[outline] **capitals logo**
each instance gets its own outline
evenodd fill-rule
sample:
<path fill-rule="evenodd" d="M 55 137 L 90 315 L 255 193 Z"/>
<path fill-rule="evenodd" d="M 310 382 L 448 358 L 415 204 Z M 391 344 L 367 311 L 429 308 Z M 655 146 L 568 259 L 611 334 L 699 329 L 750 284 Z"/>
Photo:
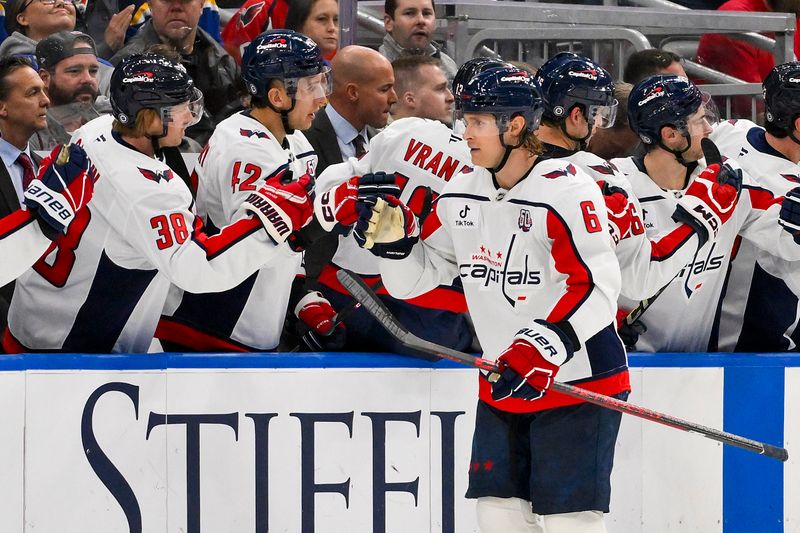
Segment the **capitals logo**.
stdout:
<path fill-rule="evenodd" d="M 268 134 L 262 131 L 257 131 L 241 128 L 240 129 L 240 135 L 244 137 L 253 137 L 265 139 L 269 139 Z"/>
<path fill-rule="evenodd" d="M 519 268 L 510 268 L 511 261 L 516 235 L 514 234 L 505 252 L 494 251 L 481 244 L 480 251 L 470 255 L 471 262 L 459 264 L 459 276 L 464 284 L 478 284 L 484 289 L 493 289 L 498 287 L 506 301 L 514 308 L 518 302 L 527 301 L 527 296 L 523 294 L 508 294 L 542 284 L 542 274 L 540 270 L 535 270 L 530 267 L 530 256 L 526 253 L 522 259 L 523 266 Z M 517 263 L 521 259 L 516 257 Z"/>
<path fill-rule="evenodd" d="M 602 164 L 596 165 L 589 165 L 589 168 L 599 174 L 606 175 L 615 175 L 618 171 L 615 165 L 609 162 L 603 162 Z"/>
<path fill-rule="evenodd" d="M 147 179 L 159 184 L 162 180 L 168 182 L 173 179 L 174 175 L 171 169 L 169 169 L 159 172 L 148 169 L 137 167 L 141 174 Z"/>
<path fill-rule="evenodd" d="M 707 272 L 711 272 L 721 268 L 724 260 L 724 255 L 712 255 L 717 243 L 713 243 L 706 257 L 688 264 L 680 271 L 679 277 L 685 276 L 683 287 L 687 300 L 691 297 L 693 293 L 701 288 L 703 284 L 702 278 L 698 280 L 698 276 Z"/>
<path fill-rule="evenodd" d="M 257 16 L 261 12 L 264 7 L 264 2 L 262 1 L 251 5 L 244 10 L 239 16 L 238 25 L 240 28 L 244 28 L 250 24 Z"/>
<path fill-rule="evenodd" d="M 789 181 L 796 183 L 800 183 L 800 178 L 798 175 L 790 174 L 780 174 L 783 178 Z"/>
<path fill-rule="evenodd" d="M 542 175 L 544 177 L 548 179 L 555 179 L 561 177 L 572 175 L 572 176 L 576 175 L 576 169 L 570 162 L 566 167 L 552 171 Z"/>
<path fill-rule="evenodd" d="M 532 226 L 532 218 L 530 213 L 528 209 L 521 209 L 519 214 L 518 223 L 518 227 L 524 232 L 529 232 Z"/>

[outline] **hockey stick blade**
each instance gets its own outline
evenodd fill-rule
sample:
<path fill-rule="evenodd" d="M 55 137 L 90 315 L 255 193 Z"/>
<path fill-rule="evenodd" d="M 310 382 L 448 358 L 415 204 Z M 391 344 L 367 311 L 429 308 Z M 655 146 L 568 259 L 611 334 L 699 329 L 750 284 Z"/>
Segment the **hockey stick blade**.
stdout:
<path fill-rule="evenodd" d="M 712 140 L 708 138 L 703 138 L 701 141 L 701 146 L 707 166 L 714 164 L 722 165 L 723 162 L 721 154 L 718 148 Z"/>
<path fill-rule="evenodd" d="M 788 451 L 784 448 L 774 446 L 691 422 L 575 386 L 555 381 L 552 385 L 552 390 L 596 405 L 684 431 L 696 433 L 710 439 L 783 461 L 788 460 Z M 343 269 L 336 273 L 338 280 L 364 308 L 374 316 L 388 332 L 404 345 L 411 349 L 496 373 L 500 370 L 494 362 L 433 343 L 415 336 L 403 326 L 360 278 L 347 270 Z"/>

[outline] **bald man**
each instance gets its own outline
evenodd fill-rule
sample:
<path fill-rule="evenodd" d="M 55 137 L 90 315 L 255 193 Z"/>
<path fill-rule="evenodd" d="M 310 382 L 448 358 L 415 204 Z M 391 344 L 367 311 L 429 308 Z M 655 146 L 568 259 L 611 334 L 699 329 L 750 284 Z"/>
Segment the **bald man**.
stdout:
<path fill-rule="evenodd" d="M 318 155 L 317 176 L 329 165 L 343 162 L 346 158 L 360 156 L 368 150 L 367 126 L 378 130 L 387 124 L 391 106 L 398 100 L 394 90 L 394 76 L 391 63 L 377 51 L 365 47 L 353 45 L 339 49 L 332 63 L 333 91 L 323 112 L 317 113 L 311 128 L 304 133 Z"/>

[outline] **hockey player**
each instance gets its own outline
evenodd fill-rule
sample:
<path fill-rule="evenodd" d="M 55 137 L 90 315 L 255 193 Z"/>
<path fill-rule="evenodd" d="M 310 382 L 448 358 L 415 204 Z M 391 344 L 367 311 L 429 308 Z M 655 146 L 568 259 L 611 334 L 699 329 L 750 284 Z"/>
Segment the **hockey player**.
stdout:
<path fill-rule="evenodd" d="M 800 293 L 800 264 L 780 259 L 760 249 L 750 240 L 737 240 L 720 310 L 718 340 L 709 349 L 714 351 L 775 352 L 798 349 L 798 297 Z M 766 130 L 747 120 L 731 120 L 717 125 L 710 137 L 724 154 L 734 159 L 759 185 L 776 196 L 782 196 L 800 184 L 800 123 L 797 119 L 800 112 L 800 63 L 792 62 L 776 66 L 766 78 L 763 85 L 766 114 Z"/>
<path fill-rule="evenodd" d="M 670 351 L 687 352 L 707 351 L 728 266 L 737 236 L 742 236 L 761 248 L 787 260 L 800 259 L 800 248 L 779 224 L 780 202 L 768 191 L 760 187 L 745 173 L 741 194 L 737 195 L 736 189 L 742 178 L 740 169 L 730 160 L 721 167 L 717 164 L 706 167 L 700 141 L 711 133 L 701 93 L 688 79 L 675 76 L 654 76 L 640 82 L 632 90 L 629 103 L 629 123 L 648 150 L 644 157 L 619 159 L 612 161 L 628 178 L 641 205 L 646 233 L 652 237 L 674 231 L 677 225 L 687 223 L 698 227 L 698 232 L 717 236 L 703 241 L 698 252 L 644 314 L 643 321 L 647 328 L 634 346 L 640 351 Z M 715 201 L 699 202 L 693 191 L 709 192 Z M 721 176 L 730 182 L 723 184 L 716 183 Z M 623 302 L 624 306 L 634 307 L 637 302 Z"/>
<path fill-rule="evenodd" d="M 388 291 L 397 298 L 412 298 L 458 276 L 463 283 L 469 309 L 485 356 L 505 369 L 495 383 L 481 377 L 467 498 L 477 498 L 478 521 L 483 532 L 541 532 L 541 522 L 548 533 L 605 532 L 603 513 L 609 510 L 611 468 L 620 418 L 619 414 L 554 393 L 544 395 L 554 378 L 625 399 L 630 388 L 625 351 L 613 328 L 621 277 L 607 229 L 607 217 L 602 193 L 590 177 L 571 162 L 539 156 L 541 145 L 534 135 L 543 110 L 538 88 L 531 75 L 514 67 L 497 67 L 480 72 L 465 84 L 459 96 L 467 143 L 475 169 L 462 172 L 448 182 L 421 230 L 409 208 L 391 196 L 362 198 L 355 231 L 364 233 L 365 246 L 381 257 L 381 274 Z"/>
<path fill-rule="evenodd" d="M 330 264 L 322 269 L 319 281 L 323 292 L 338 309 L 352 304 L 352 299 L 336 278 L 338 268 L 346 268 L 358 274 L 370 285 L 375 286 L 380 281 L 378 260 L 374 255 L 360 247 L 349 231 L 357 217 L 355 207 L 360 185 L 389 191 L 410 207 L 417 216 L 430 209 L 430 203 L 456 174 L 471 167 L 469 150 L 465 142 L 447 126 L 433 117 L 407 117 L 393 122 L 384 130 L 370 140 L 370 151 L 360 159 L 352 158 L 340 164 L 328 167 L 318 179 L 315 213 L 324 230 L 341 234 L 337 250 Z M 465 318 L 466 306 L 462 287 L 460 281 L 453 284 L 449 282 L 406 302 L 392 297 L 382 288 L 377 289 L 378 295 L 391 311 L 415 334 L 423 338 L 462 350 L 471 348 L 472 336 Z M 351 313 L 345 320 L 348 330 L 347 349 L 376 351 L 404 351 L 402 346 L 383 332 L 382 326 L 373 319 L 366 310 L 360 309 Z M 454 88 L 461 86 L 466 78 L 488 66 L 500 66 L 506 63 L 479 57 L 469 61 L 459 69 L 454 80 Z"/>
<path fill-rule="evenodd" d="M 221 227 L 231 223 L 241 216 L 239 206 L 250 193 L 263 185 L 267 178 L 282 172 L 284 182 L 314 174 L 318 158 L 302 132 L 310 127 L 315 113 L 323 106 L 330 91 L 329 69 L 325 64 L 319 48 L 310 38 L 290 30 L 270 30 L 259 35 L 245 48 L 242 60 L 242 76 L 251 96 L 251 107 L 221 122 L 200 155 L 196 168 L 198 214 L 210 227 Z M 269 264 L 232 289 L 214 294 L 176 294 L 173 288 L 156 335 L 167 350 L 220 351 L 271 351 L 278 346 L 288 306 L 317 335 L 314 349 L 331 348 L 343 342 L 344 330 L 340 326 L 327 338 L 335 311 L 321 293 L 296 294 L 289 306 L 294 277 L 301 273 L 302 255 L 299 250 Z"/>
<path fill-rule="evenodd" d="M 27 209 L 21 209 L 0 220 L 0 257 L 4 258 L 0 264 L 0 286 L 14 280 L 42 256 L 59 236 L 64 234 L 91 197 L 93 184 L 87 173 L 88 164 L 84 150 L 76 145 L 64 146 L 58 145 L 41 163 L 38 175 L 26 189 L 24 195 Z"/>
<path fill-rule="evenodd" d="M 695 255 L 701 240 L 690 224 L 680 224 L 670 232 L 659 236 L 651 241 L 645 231 L 641 218 L 642 209 L 627 180 L 614 165 L 583 149 L 595 129 L 613 127 L 617 103 L 613 96 L 613 81 L 605 70 L 590 59 L 568 52 L 562 52 L 544 63 L 535 75 L 542 91 L 544 112 L 537 136 L 544 144 L 544 154 L 573 162 L 593 178 L 606 193 L 610 226 L 622 275 L 622 295 L 634 300 L 640 300 L 650 297 L 671 280 Z M 709 202 L 708 191 L 698 191 L 700 202 Z"/>
<path fill-rule="evenodd" d="M 115 116 L 95 119 L 76 131 L 73 140 L 84 148 L 90 160 L 90 173 L 95 183 L 94 195 L 84 216 L 73 221 L 67 234 L 59 239 L 55 250 L 18 279 L 2 347 L 7 351 L 143 352 L 149 347 L 170 283 L 195 292 L 226 290 L 271 261 L 295 253 L 284 243 L 290 232 L 300 228 L 312 218 L 312 204 L 305 187 L 311 184 L 307 178 L 286 185 L 276 176 L 249 195 L 242 207 L 257 216 L 240 219 L 211 238 L 200 231 L 192 209 L 192 197 L 186 185 L 158 157 L 161 146 L 178 146 L 186 127 L 197 121 L 202 110 L 202 98 L 181 64 L 154 53 L 127 57 L 116 67 L 111 80 L 111 101 Z"/>

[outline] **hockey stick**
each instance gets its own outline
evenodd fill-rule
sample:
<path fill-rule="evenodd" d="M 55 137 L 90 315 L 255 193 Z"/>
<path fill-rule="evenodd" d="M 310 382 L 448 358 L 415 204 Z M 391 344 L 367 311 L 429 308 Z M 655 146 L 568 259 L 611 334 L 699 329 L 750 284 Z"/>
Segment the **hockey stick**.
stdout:
<path fill-rule="evenodd" d="M 788 460 L 788 451 L 784 448 L 774 446 L 684 420 L 608 396 L 560 382 L 554 381 L 551 387 L 554 391 L 603 407 L 665 425 L 680 430 L 699 434 L 710 439 L 783 461 Z M 372 314 L 391 335 L 409 349 L 472 366 L 490 372 L 489 381 L 496 381 L 500 369 L 495 362 L 445 347 L 420 338 L 413 334 L 398 321 L 362 280 L 349 271 L 342 269 L 337 274 L 338 280 L 365 309 Z"/>
<path fill-rule="evenodd" d="M 653 295 L 648 298 L 644 299 L 632 310 L 628 314 L 623 320 L 624 325 L 630 326 L 644 314 L 644 313 L 670 285 L 680 275 L 682 268 L 673 278 Z M 701 139 L 701 146 L 706 162 L 706 166 L 717 164 L 721 166 L 723 163 L 721 154 L 717 146 L 708 138 Z"/>

